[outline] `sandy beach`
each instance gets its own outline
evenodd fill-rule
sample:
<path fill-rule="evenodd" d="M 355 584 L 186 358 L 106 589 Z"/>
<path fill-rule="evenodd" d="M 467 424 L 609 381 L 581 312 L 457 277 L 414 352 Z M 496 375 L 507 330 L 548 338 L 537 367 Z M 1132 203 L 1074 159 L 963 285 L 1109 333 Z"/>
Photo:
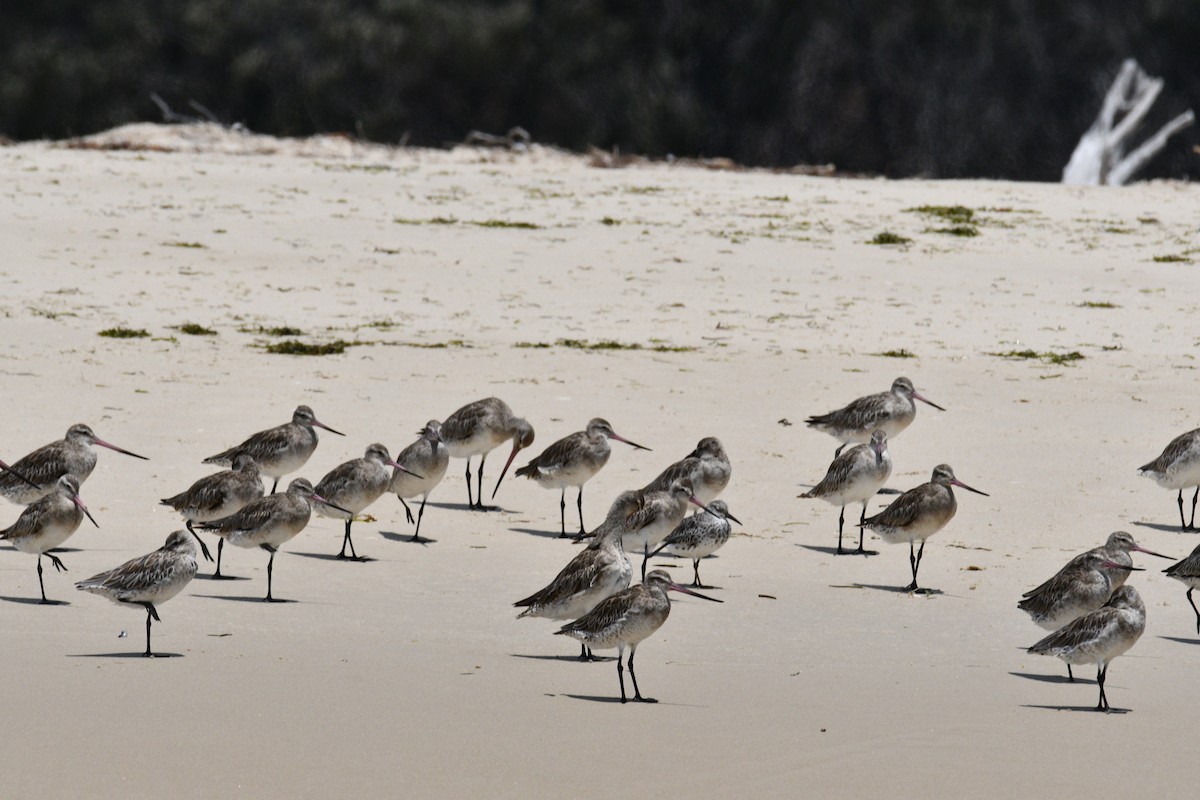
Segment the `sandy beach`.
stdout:
<path fill-rule="evenodd" d="M 369 147 L 338 138 L 272 147 L 236 137 L 143 126 L 95 141 L 118 150 L 40 143 L 3 147 L 0 390 L 8 415 L 0 455 L 10 462 L 85 421 L 103 438 L 150 458 L 143 463 L 106 450 L 81 493 L 101 527 L 82 526 L 44 580 L 56 606 L 39 606 L 35 558 L 0 545 L 0 634 L 7 670 L 0 701 L 8 735 L 2 796 L 185 797 L 734 797 L 1191 796 L 1191 713 L 1200 649 L 1184 586 L 1159 572 L 1171 562 L 1134 554 L 1149 624 L 1140 642 L 1110 667 L 1106 691 L 1118 714 L 1096 714 L 1095 669 L 1079 666 L 1072 686 L 1060 661 L 1024 652 L 1045 634 L 1015 607 L 1020 595 L 1120 528 L 1151 549 L 1182 559 L 1200 539 L 1178 531 L 1175 495 L 1135 473 L 1178 434 L 1195 427 L 1200 188 L 1161 181 L 1116 189 L 996 182 L 882 181 L 646 163 L 610 170 L 553 149 L 436 151 Z M 177 658 L 141 659 L 144 616 L 75 590 L 72 583 L 158 547 L 182 521 L 159 502 L 212 470 L 200 460 L 289 418 L 301 402 L 346 437 L 326 435 L 301 475 L 313 481 L 378 440 L 397 453 L 426 421 L 490 394 L 503 398 L 538 434 L 516 466 L 597 415 L 653 453 L 614 444 L 610 464 L 584 488 L 584 517 L 594 527 L 619 491 L 639 487 L 709 434 L 722 440 L 734 466 L 724 500 L 745 525 L 701 571 L 723 606 L 676 596 L 669 621 L 637 650 L 638 683 L 658 705 L 619 704 L 614 661 L 583 664 L 552 620 L 517 619 L 512 603 L 546 584 L 577 550 L 558 537 L 558 495 L 508 473 L 491 514 L 468 514 L 460 459 L 431 497 L 418 546 L 394 496 L 380 498 L 353 536 L 367 563 L 337 562 L 342 523 L 318 517 L 275 558 L 274 594 L 296 602 L 265 606 L 266 553 L 226 547 L 224 568 L 244 581 L 208 581 L 211 565 L 160 612 L 154 647 Z M 797 497 L 822 477 L 838 443 L 802 423 L 903 376 L 946 411 L 920 406 L 914 424 L 891 443 L 894 490 L 915 487 L 942 461 L 989 498 L 960 492 L 958 516 L 926 546 L 920 581 L 937 593 L 910 596 L 907 549 L 867 538 L 877 557 L 835 557 L 837 508 Z M 303 343 L 351 342 L 342 354 L 300 357 L 266 352 L 275 326 L 300 328 Z M 972 211 L 973 238 L 935 232 L 958 223 L 916 209 L 960 205 Z M 490 494 L 508 447 L 488 458 L 484 488 Z M 653 559 L 689 583 L 690 560 Z M 148 338 L 100 338 L 113 326 L 147 330 Z M 911 240 L 898 246 L 867 243 L 883 231 Z M 0 526 L 17 519 L 19 506 L 2 504 Z M 184 323 L 204 325 L 217 335 L 185 335 Z M 1025 350 L 1057 358 L 1004 357 Z"/>

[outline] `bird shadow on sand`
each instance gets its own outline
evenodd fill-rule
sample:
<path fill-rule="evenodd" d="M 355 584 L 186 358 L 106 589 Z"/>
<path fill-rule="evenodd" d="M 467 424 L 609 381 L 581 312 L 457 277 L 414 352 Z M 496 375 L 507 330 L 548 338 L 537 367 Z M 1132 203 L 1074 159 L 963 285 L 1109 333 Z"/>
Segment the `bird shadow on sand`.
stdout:
<path fill-rule="evenodd" d="M 320 560 L 354 562 L 373 562 L 377 560 L 375 558 L 364 556 L 356 558 L 342 558 L 336 554 L 324 553 L 315 553 L 294 551 L 293 554 L 298 556 Z"/>
<path fill-rule="evenodd" d="M 149 657 L 145 656 L 144 652 L 123 652 L 119 653 L 86 653 L 68 654 L 68 657 L 77 658 L 123 658 L 145 660 L 150 660 L 164 658 L 178 658 L 185 657 L 180 653 L 155 652 Z"/>
<path fill-rule="evenodd" d="M 560 655 L 530 654 L 522 654 L 512 653 L 511 657 L 524 659 L 566 662 L 570 662 L 582 664 L 591 663 L 579 659 L 578 655 Z M 612 656 L 593 656 L 590 662 L 611 662 L 617 659 Z"/>
<path fill-rule="evenodd" d="M 427 537 L 421 537 L 415 540 L 412 538 L 412 534 L 406 534 L 397 532 L 380 530 L 379 532 L 382 538 L 392 541 L 410 544 L 416 544 L 425 545 L 435 543 L 439 540 Z"/>
<path fill-rule="evenodd" d="M 72 553 L 81 552 L 81 548 L 67 547 L 56 547 L 46 552 L 50 553 Z"/>
<path fill-rule="evenodd" d="M 243 581 L 250 580 L 249 576 L 239 576 L 224 574 L 219 578 L 210 573 L 204 574 L 196 574 L 195 579 L 218 582 L 233 581 Z"/>
<path fill-rule="evenodd" d="M 214 595 L 202 594 L 194 594 L 193 596 L 204 598 L 240 602 L 252 602 L 266 605 L 277 604 L 288 604 L 297 603 L 298 601 L 291 599 L 276 598 L 269 602 L 264 599 L 261 595 L 247 596 Z"/>
<path fill-rule="evenodd" d="M 1160 639 L 1186 644 L 1196 645 L 1200 644 L 1200 639 L 1194 638 L 1187 638 L 1171 636 L 1159 636 Z"/>
<path fill-rule="evenodd" d="M 1131 521 L 1130 524 L 1136 526 L 1164 532 L 1172 532 L 1186 534 L 1194 534 L 1200 531 L 1194 530 L 1183 530 L 1180 525 L 1157 523 L 1141 521 Z"/>
<path fill-rule="evenodd" d="M 864 549 L 861 553 L 854 550 L 844 550 L 839 554 L 836 547 L 802 544 L 796 544 L 796 546 L 829 555 L 856 556 L 868 557 L 878 555 L 879 551 L 868 550 Z"/>
<path fill-rule="evenodd" d="M 563 694 L 554 696 L 559 696 L 596 703 L 612 703 L 619 704 L 622 702 L 620 696 L 595 696 L 564 693 Z"/>
<path fill-rule="evenodd" d="M 1046 674 L 1038 674 L 1015 672 L 1010 671 L 1008 674 L 1030 680 L 1041 682 L 1061 684 L 1068 684 L 1072 683 L 1067 676 L 1059 674 L 1052 675 Z M 1083 677 L 1079 677 L 1074 680 L 1074 684 L 1088 684 L 1095 685 L 1096 680 Z"/>
<path fill-rule="evenodd" d="M 478 509 L 470 507 L 466 504 L 458 503 L 436 502 L 430 502 L 427 504 L 431 507 L 457 511 L 478 511 Z M 507 510 L 497 505 L 484 505 L 484 511 L 478 513 L 495 512 L 503 512 Z"/>
<path fill-rule="evenodd" d="M 898 594 L 911 594 L 921 596 L 941 596 L 945 594 L 943 590 L 937 589 L 930 589 L 920 588 L 915 591 L 910 591 L 904 587 L 856 583 L 842 585 L 831 585 L 831 588 L 844 588 L 867 589 Z"/>
<path fill-rule="evenodd" d="M 44 602 L 39 598 L 27 597 L 20 597 L 0 596 L 0 601 L 22 604 L 33 605 L 64 606 L 72 605 L 68 601 L 60 600 L 48 600 Z"/>
<path fill-rule="evenodd" d="M 1106 711 L 1101 711 L 1093 706 L 1042 705 L 1030 704 L 1022 704 L 1021 708 L 1061 711 L 1095 713 L 1100 713 L 1123 714 L 1129 713 L 1130 709 L 1117 708 L 1113 707 Z"/>
<path fill-rule="evenodd" d="M 509 530 L 515 532 L 522 533 L 543 538 L 551 538 L 555 539 L 562 538 L 566 541 L 571 541 L 573 535 L 569 534 L 565 537 L 561 537 L 560 531 L 554 531 L 530 528 L 514 527 L 510 527 Z"/>

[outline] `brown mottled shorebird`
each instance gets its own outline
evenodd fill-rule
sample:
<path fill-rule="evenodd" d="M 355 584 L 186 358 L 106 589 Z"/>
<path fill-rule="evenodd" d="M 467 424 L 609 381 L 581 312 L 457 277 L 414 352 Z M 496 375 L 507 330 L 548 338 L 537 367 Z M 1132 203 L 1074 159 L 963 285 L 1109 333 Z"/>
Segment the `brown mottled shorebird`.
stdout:
<path fill-rule="evenodd" d="M 515 475 L 519 477 L 527 477 L 547 489 L 560 489 L 560 538 L 565 538 L 565 491 L 567 487 L 578 487 L 577 505 L 580 524 L 580 534 L 586 533 L 582 513 L 582 486 L 602 469 L 610 458 L 611 448 L 607 440 L 612 439 L 642 450 L 650 449 L 619 436 L 605 419 L 593 418 L 589 422 L 585 431 L 574 433 L 555 442 L 524 466 L 516 470 Z"/>
<path fill-rule="evenodd" d="M 251 501 L 263 496 L 264 492 L 258 465 L 249 454 L 241 453 L 234 457 L 231 469 L 201 478 L 180 494 L 161 500 L 160 504 L 171 507 L 184 516 L 186 526 L 196 539 L 206 560 L 213 561 L 208 549 L 193 528 L 193 522 L 208 522 L 226 517 L 242 508 Z M 221 558 L 224 541 L 222 537 L 218 542 L 218 554 L 213 579 L 223 579 L 229 577 L 221 573 Z"/>
<path fill-rule="evenodd" d="M 526 609 L 517 618 L 538 617 L 561 620 L 573 620 L 584 616 L 605 599 L 628 587 L 632 576 L 632 568 L 621 543 L 628 517 L 638 509 L 639 501 L 636 492 L 623 492 L 613 504 L 605 521 L 596 529 L 594 541 L 576 555 L 547 586 L 530 596 L 513 604 Z M 592 655 L 586 644 L 581 644 L 580 660 L 592 660 Z"/>
<path fill-rule="evenodd" d="M 650 548 L 659 544 L 684 518 L 689 502 L 709 513 L 713 513 L 695 497 L 691 481 L 685 478 L 676 478 L 666 491 L 640 491 L 640 507 L 628 517 L 622 545 L 627 552 L 640 552 L 644 555 L 640 576 L 645 577 Z"/>
<path fill-rule="evenodd" d="M 806 421 L 807 426 L 830 435 L 842 442 L 835 452 L 836 457 L 849 442 L 867 443 L 876 429 L 882 429 L 891 439 L 907 428 L 915 418 L 916 412 L 915 400 L 920 400 L 940 410 L 946 410 L 919 394 L 908 377 L 900 377 L 894 381 L 889 391 L 857 398 L 845 407 L 826 414 L 809 417 Z"/>
<path fill-rule="evenodd" d="M 1104 606 L 1114 591 L 1124 583 L 1131 571 L 1140 570 L 1130 565 L 1123 565 L 1113 561 L 1103 552 L 1088 551 L 1075 557 L 1051 578 L 1023 595 L 1017 607 L 1027 613 L 1035 624 L 1047 630 L 1056 631 L 1078 618 Z M 1073 683 L 1073 672 L 1068 662 L 1068 678 Z"/>
<path fill-rule="evenodd" d="M 161 621 L 155 607 L 176 596 L 197 573 L 194 539 L 188 531 L 181 529 L 169 534 L 163 547 L 151 553 L 131 560 L 116 568 L 76 583 L 76 588 L 106 597 L 115 603 L 143 607 L 146 611 L 146 657 L 153 656 L 150 645 L 151 619 Z"/>
<path fill-rule="evenodd" d="M 405 500 L 421 496 L 422 500 L 415 522 L 416 528 L 410 542 L 423 542 L 419 535 L 420 525 L 428 495 L 442 480 L 447 470 L 449 454 L 441 439 L 441 424 L 436 420 L 430 420 L 420 432 L 420 438 L 400 452 L 396 458 L 396 463 L 402 465 L 404 469 L 394 468 L 388 491 L 395 493 L 405 509 L 407 521 L 412 525 L 414 518 Z"/>
<path fill-rule="evenodd" d="M 717 497 L 727 486 L 731 476 L 731 463 L 720 441 L 714 437 L 706 437 L 700 441 L 695 449 L 682 459 L 669 467 L 661 473 L 643 489 L 644 492 L 667 491 L 676 479 L 685 478 L 691 482 L 697 499 L 703 504 L 707 504 Z"/>
<path fill-rule="evenodd" d="M 877 494 L 890 477 L 893 464 L 887 449 L 887 435 L 881 428 L 873 432 L 870 443 L 857 445 L 835 457 L 823 479 L 812 489 L 798 497 L 803 498 L 818 498 L 841 508 L 839 515 L 839 536 L 836 554 L 840 555 L 848 552 L 843 549 L 844 508 L 847 504 L 858 502 L 862 503 L 859 544 L 856 554 L 874 554 L 874 551 L 866 551 L 863 547 L 863 523 L 868 502 Z"/>
<path fill-rule="evenodd" d="M 385 467 L 393 467 L 409 473 L 408 469 L 392 460 L 386 447 L 378 442 L 367 447 L 364 457 L 345 462 L 329 472 L 320 480 L 315 488 L 316 494 L 326 500 L 315 508 L 318 515 L 345 520 L 345 530 L 342 548 L 337 558 L 365 561 L 366 557 L 358 557 L 352 544 L 351 529 L 354 517 L 384 494 L 392 482 L 392 475 Z M 349 557 L 345 552 L 348 545 L 350 550 Z M 410 473 L 419 478 L 420 474 Z"/>
<path fill-rule="evenodd" d="M 1146 609 L 1136 589 L 1130 586 L 1123 586 L 1116 590 L 1104 606 L 1077 619 L 1058 631 L 1046 637 L 1028 649 L 1029 653 L 1059 657 L 1069 665 L 1096 664 L 1098 669 L 1099 699 L 1096 711 L 1111 711 L 1105 692 L 1105 682 L 1108 666 L 1111 661 L 1131 648 L 1144 632 L 1146 621 Z"/>
<path fill-rule="evenodd" d="M 586 647 L 593 649 L 618 648 L 617 668 L 621 690 L 621 703 L 627 702 L 623 678 L 622 658 L 626 646 L 630 647 L 628 666 L 634 686 L 636 702 L 655 703 L 655 699 L 641 696 L 636 679 L 633 661 L 638 644 L 650 636 L 664 624 L 670 612 L 671 603 L 667 595 L 669 589 L 714 602 L 724 602 L 701 594 L 672 582 L 666 571 L 654 570 L 644 577 L 643 583 L 626 589 L 603 600 L 591 611 L 579 619 L 562 627 L 556 634 L 567 635 L 578 640 Z"/>
<path fill-rule="evenodd" d="M 268 589 L 264 602 L 283 602 L 272 597 L 273 560 L 278 549 L 304 529 L 309 523 L 314 502 L 333 506 L 327 499 L 315 492 L 311 483 L 303 478 L 292 479 L 285 493 L 265 496 L 255 499 L 231 515 L 222 519 L 197 523 L 201 528 L 215 532 L 223 540 L 228 539 L 231 545 L 247 548 L 261 548 L 270 554 L 267 570 L 268 578 Z M 346 511 L 335 506 L 337 510 Z"/>
<path fill-rule="evenodd" d="M 533 428 L 525 419 L 516 417 L 509 406 L 497 398 L 491 397 L 473 402 L 457 410 L 442 422 L 441 435 L 450 457 L 467 459 L 466 477 L 470 510 L 486 511 L 495 509 L 482 504 L 482 475 L 487 454 L 506 441 L 512 440 L 512 450 L 491 495 L 493 499 L 509 467 L 519 451 L 531 445 L 535 436 Z M 470 457 L 480 455 L 478 471 L 477 500 L 471 495 Z"/>
<path fill-rule="evenodd" d="M 934 468 L 930 482 L 918 486 L 903 493 L 880 513 L 864 520 L 860 525 L 875 531 L 885 542 L 896 543 L 906 541 L 910 542 L 910 564 L 912 571 L 912 582 L 901 591 L 918 592 L 917 575 L 926 540 L 944 527 L 955 516 L 957 504 L 952 487 L 956 486 L 984 496 L 988 495 L 957 480 L 950 465 L 942 464 Z M 920 549 L 914 553 L 915 541 L 921 541 Z"/>
<path fill-rule="evenodd" d="M 340 436 L 344 435 L 317 420 L 311 408 L 305 404 L 296 408 L 291 422 L 253 434 L 239 445 L 205 459 L 203 463 L 229 466 L 240 452 L 254 457 L 262 474 L 274 478 L 271 494 L 276 491 L 280 478 L 303 467 L 317 447 L 318 436 L 314 428 L 320 428 Z"/>
<path fill-rule="evenodd" d="M 50 604 L 45 594 L 43 578 L 42 555 L 46 555 L 58 571 L 68 571 L 60 558 L 49 551 L 62 545 L 79 527 L 85 515 L 98 527 L 79 495 L 79 482 L 74 476 L 67 474 L 59 478 L 54 491 L 27 506 L 16 521 L 8 528 L 0 532 L 0 539 L 10 542 L 18 551 L 38 555 L 37 569 L 42 604 Z"/>
<path fill-rule="evenodd" d="M 1200 546 L 1197 546 L 1188 556 L 1162 571 L 1169 576 L 1181 582 L 1188 587 L 1186 597 L 1197 617 L 1197 633 L 1200 634 L 1200 611 L 1197 607 L 1192 597 L 1193 590 L 1200 587 Z"/>
<path fill-rule="evenodd" d="M 1183 434 L 1172 440 L 1155 460 L 1139 468 L 1139 474 L 1152 479 L 1163 488 L 1179 490 L 1177 500 L 1183 530 L 1194 530 L 1197 501 L 1200 496 L 1200 428 Z M 1187 522 L 1184 517 L 1183 489 L 1196 486 L 1192 502 L 1191 522 Z"/>
<path fill-rule="evenodd" d="M 27 505 L 55 490 L 58 478 L 65 474 L 73 475 L 81 485 L 90 476 L 96 465 L 98 458 L 93 446 L 99 446 L 143 460 L 149 460 L 144 457 L 123 449 L 98 438 L 87 424 L 75 424 L 69 428 L 64 438 L 41 447 L 15 462 L 10 469 L 0 473 L 0 494 L 16 504 Z"/>
<path fill-rule="evenodd" d="M 698 570 L 700 560 L 712 554 L 722 547 L 730 538 L 732 529 L 729 520 L 743 524 L 730 512 L 726 503 L 720 499 L 707 504 L 708 511 L 698 511 L 682 519 L 674 529 L 654 552 L 650 553 L 651 558 L 666 548 L 675 555 L 693 559 L 694 570 L 693 588 L 714 588 L 704 586 L 701 582 Z"/>

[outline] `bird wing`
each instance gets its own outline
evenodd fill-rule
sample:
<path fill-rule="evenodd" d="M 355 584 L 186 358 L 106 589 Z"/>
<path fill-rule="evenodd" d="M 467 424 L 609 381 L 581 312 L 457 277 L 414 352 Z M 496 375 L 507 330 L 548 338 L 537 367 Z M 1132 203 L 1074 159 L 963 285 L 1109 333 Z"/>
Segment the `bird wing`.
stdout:
<path fill-rule="evenodd" d="M 100 573 L 76 584 L 77 588 L 85 590 L 99 590 L 111 593 L 117 597 L 139 594 L 169 581 L 182 571 L 188 571 L 188 564 L 193 575 L 196 568 L 194 560 L 180 559 L 173 553 L 161 549 L 131 560 L 114 569 Z"/>
<path fill-rule="evenodd" d="M 865 429 L 881 418 L 886 416 L 890 410 L 892 396 L 890 391 L 858 398 L 841 409 L 822 415 L 817 415 L 807 418 L 806 425 L 831 425 L 841 428 L 856 430 Z"/>
<path fill-rule="evenodd" d="M 220 534 L 225 535 L 238 531 L 245 531 L 257 529 L 268 523 L 272 517 L 278 513 L 283 504 L 288 501 L 289 495 L 282 493 L 255 499 L 238 511 L 226 517 L 206 523 L 197 523 L 196 527 L 216 531 Z"/>
<path fill-rule="evenodd" d="M 8 528 L 0 532 L 0 540 L 18 539 L 38 531 L 42 527 L 42 522 L 49 513 L 51 506 L 49 502 L 43 502 L 54 498 L 52 494 L 26 507 L 15 522 Z"/>
<path fill-rule="evenodd" d="M 605 638 L 606 632 L 624 625 L 636 602 L 636 595 L 643 588 L 639 585 L 622 591 L 605 599 L 586 615 L 564 626 L 555 633 L 566 634 L 576 632 L 583 633 L 596 638 Z"/>
<path fill-rule="evenodd" d="M 905 492 L 882 511 L 878 514 L 868 518 L 863 522 L 864 526 L 878 525 L 899 528 L 903 528 L 915 522 L 918 517 L 924 497 L 931 484 L 927 483 Z"/>
<path fill-rule="evenodd" d="M 30 453 L 11 465 L 11 471 L 0 472 L 0 488 L 16 488 L 29 486 L 13 473 L 18 473 L 44 488 L 53 484 L 67 471 L 67 463 L 64 451 L 66 443 L 63 439 L 44 446 Z"/>
<path fill-rule="evenodd" d="M 820 497 L 831 492 L 835 492 L 845 485 L 855 467 L 860 454 L 869 448 L 869 445 L 859 444 L 838 455 L 830 465 L 825 476 L 813 489 L 806 493 L 802 497 Z"/>
<path fill-rule="evenodd" d="M 701 458 L 689 456 L 668 467 L 641 490 L 645 493 L 657 491 L 667 491 L 675 479 L 682 478 L 692 478 L 695 473 L 701 466 Z"/>
<path fill-rule="evenodd" d="M 495 412 L 497 405 L 503 403 L 496 398 L 486 398 L 466 405 L 451 414 L 441 425 L 441 434 L 444 440 L 452 441 L 470 438 L 485 418 Z"/>
<path fill-rule="evenodd" d="M 597 557 L 597 551 L 589 548 L 578 553 L 548 585 L 529 597 L 513 604 L 518 607 L 539 605 L 551 598 L 561 598 L 572 597 L 590 589 L 595 585 L 601 573 L 601 561 Z"/>
<path fill-rule="evenodd" d="M 1113 633 L 1120 623 L 1121 609 L 1106 606 L 1076 619 L 1059 630 L 1047 636 L 1027 649 L 1029 653 L 1054 655 L 1056 652 L 1074 649 L 1087 642 L 1094 641 Z"/>
<path fill-rule="evenodd" d="M 250 454 L 257 462 L 270 462 L 289 451 L 293 442 L 292 422 L 285 424 L 253 434 L 239 445 L 216 455 L 205 459 L 203 463 L 218 463 L 231 462 L 238 453 Z"/>
<path fill-rule="evenodd" d="M 541 472 L 551 472 L 567 463 L 575 451 L 580 447 L 582 440 L 586 438 L 586 432 L 578 432 L 567 436 L 551 444 L 541 453 L 513 474 L 520 476 L 531 476 Z"/>
<path fill-rule="evenodd" d="M 1172 440 L 1155 460 L 1139 468 L 1139 472 L 1164 472 L 1168 469 L 1187 452 L 1196 447 L 1197 441 L 1200 437 L 1200 429 L 1196 429 L 1178 436 Z"/>

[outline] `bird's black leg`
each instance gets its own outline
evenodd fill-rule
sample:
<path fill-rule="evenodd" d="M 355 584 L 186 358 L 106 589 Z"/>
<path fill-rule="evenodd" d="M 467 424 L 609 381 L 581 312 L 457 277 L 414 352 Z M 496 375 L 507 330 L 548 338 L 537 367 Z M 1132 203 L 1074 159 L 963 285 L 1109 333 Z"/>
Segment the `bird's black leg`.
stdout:
<path fill-rule="evenodd" d="M 406 515 L 406 521 L 410 524 L 414 524 L 414 518 L 409 507 L 407 505 L 403 498 L 398 495 L 397 496 L 405 509 Z"/>
<path fill-rule="evenodd" d="M 420 542 L 422 541 L 419 536 L 419 530 L 424 509 L 427 498 L 427 494 L 422 497 L 422 502 L 419 508 L 416 525 L 416 529 L 413 536 L 409 541 L 416 542 Z"/>
<path fill-rule="evenodd" d="M 342 549 L 337 558 L 343 559 L 348 558 L 352 560 L 364 560 L 357 556 L 353 544 L 351 536 L 351 528 L 353 519 L 347 519 L 345 525 L 345 531 Z M 350 557 L 346 556 L 345 551 L 348 544 L 350 551 Z"/>
<path fill-rule="evenodd" d="M 837 551 L 838 556 L 845 553 L 842 543 L 843 539 L 844 513 L 844 506 L 842 506 L 839 515 L 839 535 Z"/>
<path fill-rule="evenodd" d="M 865 521 L 865 514 L 867 503 L 864 501 L 860 517 L 859 529 L 860 531 L 857 554 L 870 555 L 876 554 L 876 551 L 865 551 L 863 544 L 863 540 L 865 529 L 864 525 Z"/>
<path fill-rule="evenodd" d="M 43 569 L 41 559 L 41 554 L 39 554 L 37 565 L 37 571 L 39 579 L 39 586 L 41 589 L 41 601 L 44 605 L 49 603 L 44 591 L 43 576 Z"/>
<path fill-rule="evenodd" d="M 579 535 L 581 536 L 586 534 L 582 513 L 582 484 L 579 488 L 579 492 L 577 498 L 577 507 L 579 516 L 580 528 Z M 1200 491 L 1199 487 L 1197 491 Z"/>
<path fill-rule="evenodd" d="M 1187 530 L 1186 520 L 1184 516 L 1183 506 L 1182 489 L 1180 489 L 1177 498 L 1177 502 L 1181 519 L 1181 530 Z"/>
<path fill-rule="evenodd" d="M 617 667 L 620 685 L 621 695 L 621 703 L 623 704 L 627 702 L 623 678 L 624 668 L 622 664 L 623 651 L 623 647 L 618 650 Z"/>
<path fill-rule="evenodd" d="M 1200 610 L 1198 610 L 1192 596 L 1193 588 L 1189 588 L 1186 595 L 1188 600 L 1197 616 L 1197 633 L 1200 634 Z"/>
<path fill-rule="evenodd" d="M 1072 668 L 1070 664 L 1067 664 L 1068 668 L 1069 683 L 1070 682 L 1074 683 L 1073 673 Z"/>
<path fill-rule="evenodd" d="M 218 551 L 216 563 L 216 569 L 212 577 L 214 580 L 232 579 L 233 577 L 221 573 L 221 567 L 224 539 L 223 537 L 218 539 Z"/>
<path fill-rule="evenodd" d="M 1188 526 L 1188 529 L 1193 530 L 1195 529 L 1195 519 L 1197 503 L 1198 498 L 1200 498 L 1200 486 L 1198 486 L 1193 496 L 1192 507 L 1191 521 Z"/>
<path fill-rule="evenodd" d="M 592 654 L 590 650 L 585 644 L 581 642 L 581 652 L 579 656 L 579 660 L 583 662 L 588 662 L 593 660 Z"/>
<path fill-rule="evenodd" d="M 636 678 L 633 661 L 636 650 L 636 646 L 632 646 L 628 665 L 635 692 L 634 700 L 638 702 L 651 703 L 655 703 L 658 701 L 653 698 L 645 698 L 640 695 Z"/>
<path fill-rule="evenodd" d="M 277 549 L 268 545 L 262 545 L 263 549 L 267 550 L 270 554 L 267 570 L 268 576 L 268 591 L 264 601 L 267 602 L 282 602 L 273 598 L 272 593 L 273 561 Z"/>
<path fill-rule="evenodd" d="M 475 510 L 475 503 L 472 494 L 472 488 L 471 481 L 472 477 L 470 469 L 469 456 L 466 460 L 466 469 L 465 473 L 468 492 L 468 506 L 469 510 Z"/>
<path fill-rule="evenodd" d="M 913 571 L 913 591 L 917 592 L 921 591 L 917 586 L 917 574 L 923 555 L 923 551 L 925 543 L 923 539 L 921 546 L 918 548 L 916 556 L 916 562 Z"/>
<path fill-rule="evenodd" d="M 908 586 L 904 587 L 903 591 L 907 591 L 911 592 L 917 588 L 916 579 L 916 561 L 914 549 L 914 543 L 910 540 L 910 568 L 912 572 L 913 580 Z"/>
<path fill-rule="evenodd" d="M 563 487 L 560 499 L 560 538 L 566 538 L 565 529 L 565 487 Z"/>
<path fill-rule="evenodd" d="M 1110 707 L 1106 697 L 1104 685 L 1106 677 L 1107 663 L 1103 666 L 1098 668 L 1097 679 L 1099 686 L 1099 702 L 1096 711 L 1109 711 Z"/>
<path fill-rule="evenodd" d="M 279 481 L 278 477 L 274 479 L 274 482 L 271 490 L 271 494 L 275 494 L 276 492 Z"/>
<path fill-rule="evenodd" d="M 482 454 L 480 461 L 477 476 L 477 491 L 478 503 L 477 510 L 486 511 L 487 509 L 484 505 L 482 499 L 482 483 L 484 466 L 486 459 L 486 454 Z"/>
<path fill-rule="evenodd" d="M 57 571 L 68 571 L 65 565 L 60 559 L 52 553 L 46 553 L 45 556 L 51 560 Z"/>
<path fill-rule="evenodd" d="M 147 610 L 146 627 L 146 650 L 143 657 L 152 657 L 152 653 L 150 644 L 151 640 L 151 627 L 152 619 L 161 621 L 153 604 L 148 602 L 143 604 Z"/>
<path fill-rule="evenodd" d="M 642 580 L 644 583 L 645 578 L 647 562 L 648 562 L 648 541 L 644 545 L 644 558 L 643 563 L 641 569 L 641 574 Z"/>
<path fill-rule="evenodd" d="M 187 520 L 185 524 L 188 531 L 193 535 L 200 547 L 203 556 L 207 561 L 212 562 L 213 560 L 209 551 L 205 543 L 195 531 L 191 520 Z"/>
<path fill-rule="evenodd" d="M 695 588 L 705 588 L 701 582 L 698 570 L 700 559 L 693 559 L 694 573 L 694 583 L 691 585 Z"/>

